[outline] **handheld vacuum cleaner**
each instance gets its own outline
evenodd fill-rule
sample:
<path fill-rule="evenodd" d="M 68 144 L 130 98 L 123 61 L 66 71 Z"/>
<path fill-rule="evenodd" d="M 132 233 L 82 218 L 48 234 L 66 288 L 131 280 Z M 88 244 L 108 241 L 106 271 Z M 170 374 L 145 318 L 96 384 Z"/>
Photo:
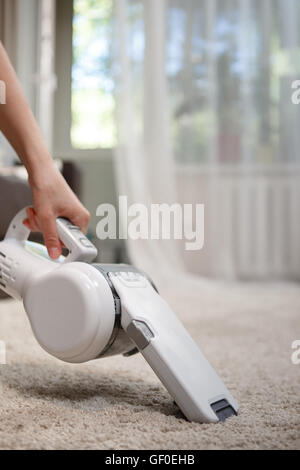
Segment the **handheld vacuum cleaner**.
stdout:
<path fill-rule="evenodd" d="M 238 405 L 221 380 L 166 302 L 161 298 L 151 280 L 141 271 L 125 264 L 90 264 L 97 254 L 97 250 L 79 229 L 64 218 L 57 218 L 57 228 L 59 237 L 69 251 L 68 255 L 56 261 L 50 260 L 45 246 L 27 241 L 31 231 L 22 223 L 27 216 L 25 208 L 12 219 L 4 240 L 0 244 L 0 288 L 13 297 L 22 300 L 36 339 L 48 353 L 66 362 L 81 363 L 102 357 L 118 354 L 130 355 L 140 351 L 188 420 L 199 422 L 218 422 L 238 413 Z"/>

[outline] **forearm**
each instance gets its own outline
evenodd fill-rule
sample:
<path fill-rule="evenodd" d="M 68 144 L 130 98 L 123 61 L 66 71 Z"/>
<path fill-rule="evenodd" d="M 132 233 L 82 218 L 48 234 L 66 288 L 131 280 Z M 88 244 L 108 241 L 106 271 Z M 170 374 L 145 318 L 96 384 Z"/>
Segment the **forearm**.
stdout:
<path fill-rule="evenodd" d="M 29 177 L 29 181 L 32 186 L 38 185 L 41 178 L 41 171 L 53 166 L 53 161 L 46 147 L 45 143 L 29 105 L 26 100 L 16 75 L 5 51 L 0 42 L 0 80 L 4 81 L 6 85 L 6 104 L 0 105 L 0 129 L 11 144 L 27 169 Z"/>
<path fill-rule="evenodd" d="M 90 215 L 71 190 L 55 166 L 46 146 L 36 121 L 25 98 L 15 73 L 7 55 L 0 42 L 0 79 L 6 83 L 6 104 L 0 104 L 0 129 L 14 148 L 27 169 L 29 180 L 32 190 L 32 195 L 34 208 L 27 209 L 27 219 L 22 222 L 32 230 L 38 230 L 42 231 L 51 258 L 57 258 L 61 252 L 61 247 L 56 228 L 56 218 L 62 216 L 67 218 L 86 232 Z"/>

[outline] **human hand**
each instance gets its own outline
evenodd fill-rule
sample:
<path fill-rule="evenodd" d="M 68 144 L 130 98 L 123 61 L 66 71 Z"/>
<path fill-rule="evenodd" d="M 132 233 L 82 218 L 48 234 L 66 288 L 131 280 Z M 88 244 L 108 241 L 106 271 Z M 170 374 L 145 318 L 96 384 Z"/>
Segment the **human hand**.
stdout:
<path fill-rule="evenodd" d="M 31 186 L 33 199 L 33 208 L 27 208 L 27 218 L 23 222 L 31 231 L 39 231 L 43 233 L 45 243 L 50 257 L 56 259 L 60 256 L 62 245 L 57 234 L 56 221 L 57 217 L 64 217 L 69 219 L 73 224 L 78 226 L 85 233 L 86 233 L 90 217 L 89 213 L 80 202 L 66 182 L 54 164 L 49 166 L 43 169 L 39 176 L 38 180 L 33 183 L 29 181 Z"/>

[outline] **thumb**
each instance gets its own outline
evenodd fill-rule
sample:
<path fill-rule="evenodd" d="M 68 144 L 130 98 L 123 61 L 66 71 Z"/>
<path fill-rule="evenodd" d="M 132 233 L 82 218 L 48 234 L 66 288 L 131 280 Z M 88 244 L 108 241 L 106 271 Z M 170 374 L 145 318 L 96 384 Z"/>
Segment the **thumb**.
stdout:
<path fill-rule="evenodd" d="M 53 259 L 57 259 L 61 254 L 61 244 L 58 237 L 56 226 L 56 219 L 54 215 L 40 216 L 40 224 L 44 239 L 48 252 L 49 256 Z"/>

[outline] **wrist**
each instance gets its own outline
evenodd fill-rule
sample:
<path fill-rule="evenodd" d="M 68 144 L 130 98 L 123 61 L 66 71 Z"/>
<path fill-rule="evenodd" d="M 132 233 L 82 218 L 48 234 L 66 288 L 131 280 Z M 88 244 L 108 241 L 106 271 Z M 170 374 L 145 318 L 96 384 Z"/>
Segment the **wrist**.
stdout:
<path fill-rule="evenodd" d="M 41 156 L 38 160 L 26 166 L 27 171 L 28 175 L 28 182 L 32 189 L 42 189 L 52 180 L 52 176 L 58 171 L 53 160 L 50 155 L 46 158 Z"/>

